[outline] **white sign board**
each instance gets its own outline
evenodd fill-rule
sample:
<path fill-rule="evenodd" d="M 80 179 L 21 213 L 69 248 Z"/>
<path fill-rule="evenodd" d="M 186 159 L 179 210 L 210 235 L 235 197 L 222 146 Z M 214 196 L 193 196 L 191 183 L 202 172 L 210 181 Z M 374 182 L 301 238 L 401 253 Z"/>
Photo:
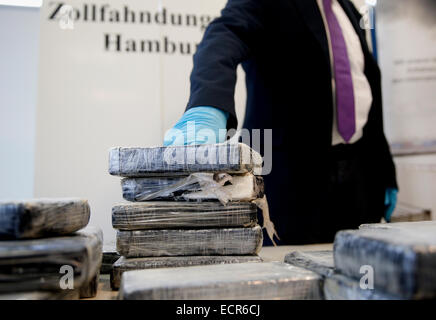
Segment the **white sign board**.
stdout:
<path fill-rule="evenodd" d="M 37 130 L 35 164 L 35 197 L 75 196 L 89 199 L 92 211 L 90 224 L 103 228 L 106 247 L 114 245 L 115 233 L 111 225 L 111 208 L 117 201 L 122 201 L 120 179 L 108 175 L 108 148 L 115 146 L 154 146 L 162 144 L 164 132 L 172 126 L 183 113 L 189 96 L 189 76 L 192 69 L 192 57 L 207 25 L 225 5 L 226 0 L 184 0 L 78 1 L 49 1 L 44 1 L 41 13 L 41 24 L 39 70 L 39 91 L 36 126 Z M 243 73 L 239 70 L 236 100 L 239 118 L 242 123 L 245 104 L 245 91 Z"/>

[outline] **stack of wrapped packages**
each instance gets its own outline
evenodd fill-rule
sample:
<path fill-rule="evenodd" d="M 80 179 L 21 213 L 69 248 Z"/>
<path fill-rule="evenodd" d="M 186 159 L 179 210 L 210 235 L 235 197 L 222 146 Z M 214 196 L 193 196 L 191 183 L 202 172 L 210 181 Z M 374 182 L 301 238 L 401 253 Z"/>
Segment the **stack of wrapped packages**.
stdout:
<path fill-rule="evenodd" d="M 346 230 L 338 232 L 335 239 L 333 251 L 305 252 L 292 252 L 285 257 L 285 262 L 295 266 L 302 267 L 321 275 L 324 298 L 334 300 L 405 300 L 436 299 L 436 221 L 427 221 L 425 222 L 407 222 L 388 224 L 371 224 L 363 225 L 357 230 Z"/>
<path fill-rule="evenodd" d="M 4 202 L 0 202 L 0 299 L 70 299 L 95 297 L 98 287 L 99 271 L 102 259 L 102 233 L 98 228 L 87 227 L 90 216 L 90 208 L 87 200 L 75 199 L 37 199 L 39 200 Z"/>
<path fill-rule="evenodd" d="M 128 202 L 115 205 L 112 210 L 112 225 L 117 231 L 117 250 L 121 257 L 113 266 L 111 277 L 112 289 L 119 289 L 122 275 L 125 271 L 207 265 L 261 262 L 258 254 L 263 242 L 262 229 L 257 223 L 257 209 L 264 199 L 263 179 L 255 174 L 261 169 L 262 159 L 260 155 L 244 144 L 220 144 L 214 145 L 146 148 L 114 148 L 110 150 L 109 174 L 125 177 L 121 181 L 123 197 Z"/>
<path fill-rule="evenodd" d="M 157 300 L 178 299 L 316 299 L 321 298 L 320 283 L 321 278 L 314 272 L 280 262 L 264 263 L 257 255 L 263 242 L 262 229 L 257 223 L 257 208 L 262 211 L 264 228 L 271 239 L 275 236 L 274 226 L 270 219 L 262 179 L 259 175 L 263 162 L 261 156 L 246 145 L 229 143 L 216 145 L 146 148 L 115 148 L 110 151 L 110 174 L 127 177 L 122 180 L 123 197 L 132 202 L 114 206 L 112 214 L 113 226 L 118 230 L 117 249 L 122 256 L 113 266 L 112 286 L 119 289 L 119 298 L 128 300 L 137 299 Z"/>
<path fill-rule="evenodd" d="M 115 148 L 110 151 L 110 174 L 126 177 L 122 181 L 123 197 L 132 203 L 114 205 L 112 213 L 113 226 L 119 230 L 117 236 L 117 250 L 123 256 L 113 265 L 112 288 L 119 288 L 119 299 L 150 299 L 154 300 L 169 299 L 317 299 L 321 298 L 320 285 L 320 276 L 311 271 L 283 263 L 263 263 L 257 254 L 262 246 L 262 229 L 257 223 L 257 209 L 262 210 L 263 224 L 271 240 L 275 234 L 274 226 L 270 219 L 262 179 L 259 175 L 263 161 L 260 155 L 244 144 L 227 143 L 215 145 L 145 148 Z"/>

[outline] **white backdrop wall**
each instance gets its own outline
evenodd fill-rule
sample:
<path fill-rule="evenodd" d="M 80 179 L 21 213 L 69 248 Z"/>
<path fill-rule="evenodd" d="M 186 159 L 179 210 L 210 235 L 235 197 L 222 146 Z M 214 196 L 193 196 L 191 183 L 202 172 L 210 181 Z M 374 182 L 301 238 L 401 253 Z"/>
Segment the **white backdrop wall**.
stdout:
<path fill-rule="evenodd" d="M 0 41 L 1 45 L 0 56 L 0 182 L 0 199 L 29 198 L 33 197 L 34 160 L 35 118 L 37 87 L 38 43 L 39 33 L 39 9 L 33 8 L 22 8 L 6 6 L 0 6 Z"/>

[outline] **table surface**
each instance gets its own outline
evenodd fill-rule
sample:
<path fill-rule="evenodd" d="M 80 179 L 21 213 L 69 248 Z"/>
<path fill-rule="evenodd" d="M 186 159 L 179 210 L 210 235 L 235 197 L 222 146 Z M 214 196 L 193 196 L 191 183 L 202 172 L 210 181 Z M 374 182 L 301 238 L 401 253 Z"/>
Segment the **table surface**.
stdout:
<path fill-rule="evenodd" d="M 316 245 L 288 246 L 265 247 L 260 251 L 259 255 L 265 262 L 278 261 L 284 261 L 284 256 L 293 251 L 311 251 L 328 250 L 332 250 L 334 244 L 318 244 Z M 88 300 L 108 300 L 117 299 L 118 291 L 112 291 L 110 287 L 109 275 L 101 275 L 100 278 L 99 288 L 97 296 L 91 299 L 85 299 Z"/>

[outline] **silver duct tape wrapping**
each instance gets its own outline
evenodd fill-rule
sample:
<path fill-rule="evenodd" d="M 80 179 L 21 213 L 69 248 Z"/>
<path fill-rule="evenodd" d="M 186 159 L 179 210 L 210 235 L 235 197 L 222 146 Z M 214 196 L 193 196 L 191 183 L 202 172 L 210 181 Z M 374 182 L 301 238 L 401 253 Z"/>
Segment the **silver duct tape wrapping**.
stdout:
<path fill-rule="evenodd" d="M 243 201 L 251 201 L 264 196 L 264 185 L 263 178 L 250 174 L 246 174 L 229 176 L 230 182 L 225 185 L 219 185 L 214 179 L 214 174 L 204 173 L 196 173 L 186 177 L 159 177 L 137 178 L 125 178 L 121 180 L 123 198 L 129 201 L 171 200 L 175 201 L 184 200 L 218 200 Z"/>
<path fill-rule="evenodd" d="M 262 230 L 260 226 L 256 226 L 252 228 L 205 229 L 193 230 L 151 230 L 129 231 L 118 231 L 117 238 L 117 250 L 120 255 L 130 258 L 139 257 L 180 256 L 231 255 L 254 255 L 258 253 L 262 245 Z"/>
<path fill-rule="evenodd" d="M 241 173 L 253 172 L 260 175 L 263 160 L 259 154 L 244 144 L 225 144 L 181 146 L 142 148 L 125 148 L 119 147 L 110 149 L 109 156 L 109 174 L 127 177 L 132 177 L 188 175 L 189 173 L 200 172 L 216 172 Z"/>
<path fill-rule="evenodd" d="M 150 300 L 231 300 L 235 299 L 246 300 L 275 299 L 322 299 L 321 278 L 313 272 L 283 263 L 274 262 L 272 263 L 247 263 L 223 265 L 199 266 L 178 268 L 176 273 L 172 268 L 124 272 L 122 277 L 119 298 L 129 300 L 143 299 Z"/>
<path fill-rule="evenodd" d="M 374 290 L 366 288 L 362 288 L 359 280 L 352 279 L 348 277 L 338 274 L 334 274 L 330 276 L 325 278 L 323 288 L 324 296 L 326 300 L 400 300 L 400 298 Z"/>
<path fill-rule="evenodd" d="M 428 238 L 427 235 L 436 229 L 436 221 L 420 221 L 418 222 L 409 222 L 387 223 L 363 224 L 359 226 L 359 230 L 395 230 L 411 236 L 416 240 Z M 432 241 L 433 237 L 430 237 L 429 242 L 433 243 Z M 425 232 L 425 234 L 421 233 Z"/>
<path fill-rule="evenodd" d="M 111 288 L 117 290 L 120 286 L 122 274 L 127 271 L 151 269 L 164 268 L 178 268 L 182 267 L 206 265 L 222 264 L 245 263 L 254 263 L 262 262 L 262 259 L 258 255 L 254 256 L 193 256 L 171 257 L 134 258 L 129 259 L 122 257 L 114 263 L 111 275 Z"/>
<path fill-rule="evenodd" d="M 253 203 L 245 203 L 241 202 L 229 203 L 225 206 L 218 202 L 145 202 L 143 203 L 128 203 L 115 205 L 112 210 L 112 224 L 114 228 L 122 230 L 170 229 L 179 228 L 195 228 L 230 227 L 252 227 L 256 225 L 257 221 L 257 206 Z"/>
<path fill-rule="evenodd" d="M 0 239 L 14 239 L 39 238 L 49 236 L 55 236 L 69 234 L 84 228 L 88 224 L 90 216 L 90 208 L 87 200 L 73 199 L 37 199 L 21 202 L 0 202 Z"/>
<path fill-rule="evenodd" d="M 72 269 L 74 277 L 74 288 L 80 288 L 92 285 L 92 283 L 98 275 L 102 259 L 102 243 L 103 239 L 101 230 L 92 227 L 88 227 L 70 236 L 49 238 L 34 240 L 26 240 L 0 241 L 0 292 L 40 291 L 41 290 L 60 290 L 60 278 L 65 274 L 65 270 L 61 274 L 61 267 L 69 265 Z M 84 288 L 84 292 L 90 290 L 90 288 Z"/>
<path fill-rule="evenodd" d="M 336 236 L 334 246 L 334 255 L 335 265 L 338 271 L 354 279 L 362 278 L 361 266 L 368 266 L 373 269 L 374 279 L 374 288 L 378 291 L 408 299 L 424 299 L 436 297 L 436 247 L 436 222 L 412 222 L 408 223 L 363 225 L 360 230 L 339 232 Z"/>
<path fill-rule="evenodd" d="M 333 251 L 308 251 L 304 252 L 298 251 L 294 251 L 285 256 L 285 263 L 291 264 L 300 267 L 313 271 L 322 276 L 327 277 L 333 275 L 334 271 L 334 266 Z"/>

